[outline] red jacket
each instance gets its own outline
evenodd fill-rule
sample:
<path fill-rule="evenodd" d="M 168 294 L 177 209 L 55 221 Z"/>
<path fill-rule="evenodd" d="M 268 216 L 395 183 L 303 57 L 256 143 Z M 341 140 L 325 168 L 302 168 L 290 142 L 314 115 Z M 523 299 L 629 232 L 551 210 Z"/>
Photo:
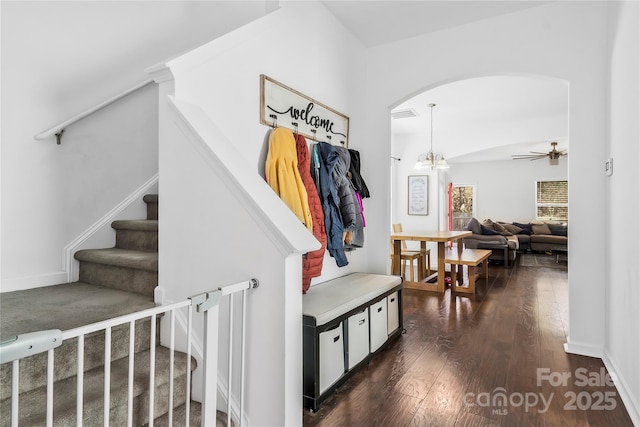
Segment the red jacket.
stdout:
<path fill-rule="evenodd" d="M 327 239 L 324 221 L 324 216 L 320 199 L 315 185 L 310 172 L 310 158 L 308 146 L 304 137 L 298 134 L 296 137 L 296 147 L 299 173 L 307 193 L 309 209 L 311 213 L 313 227 L 312 231 L 314 236 L 322 244 L 321 248 L 303 255 L 303 274 L 302 289 L 304 295 L 310 287 L 311 278 L 320 276 L 322 270 L 323 262 Z"/>

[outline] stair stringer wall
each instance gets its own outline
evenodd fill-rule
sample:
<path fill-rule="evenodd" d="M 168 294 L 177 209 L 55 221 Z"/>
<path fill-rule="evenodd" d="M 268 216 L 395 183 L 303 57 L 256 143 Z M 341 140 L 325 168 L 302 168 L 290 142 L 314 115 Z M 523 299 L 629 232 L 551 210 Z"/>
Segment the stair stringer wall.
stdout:
<path fill-rule="evenodd" d="M 66 282 L 73 282 L 78 280 L 79 272 L 79 262 L 72 256 L 77 250 L 107 247 L 112 247 L 115 240 L 115 231 L 111 226 L 111 222 L 122 219 L 141 219 L 146 218 L 146 205 L 143 200 L 143 196 L 150 193 L 154 194 L 158 194 L 158 175 L 156 172 L 152 177 L 124 199 L 72 241 L 63 248 L 63 268 L 66 274 Z"/>
<path fill-rule="evenodd" d="M 166 300 L 175 301 L 228 284 L 256 278 L 260 281 L 260 287 L 250 291 L 247 304 L 247 342 L 245 378 L 245 417 L 269 425 L 288 425 L 301 423 L 302 407 L 298 405 L 292 409 L 291 402 L 299 402 L 301 394 L 301 335 L 302 298 L 300 289 L 301 277 L 301 254 L 319 247 L 319 243 L 255 171 L 246 165 L 236 148 L 239 144 L 230 141 L 218 131 L 210 118 L 197 106 L 168 98 L 173 82 L 164 82 L 160 89 L 160 175 L 162 190 L 159 205 L 159 285 Z M 220 354 L 225 355 L 228 345 L 221 333 Z M 226 363 L 221 363 L 219 369 L 224 383 Z M 221 330 L 225 330 L 225 318 L 221 316 Z M 234 356 L 234 365 L 238 366 L 239 360 Z"/>

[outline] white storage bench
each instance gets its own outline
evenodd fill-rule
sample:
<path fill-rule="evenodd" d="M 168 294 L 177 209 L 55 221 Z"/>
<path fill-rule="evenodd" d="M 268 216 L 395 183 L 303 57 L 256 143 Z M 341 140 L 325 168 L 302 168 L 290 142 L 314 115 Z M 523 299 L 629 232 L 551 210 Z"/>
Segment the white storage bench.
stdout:
<path fill-rule="evenodd" d="M 363 273 L 353 273 L 311 287 L 303 299 L 303 396 L 304 406 L 316 411 L 320 403 L 325 399 L 352 374 L 388 343 L 390 339 L 400 335 L 403 327 L 402 310 L 402 280 L 400 276 L 393 276 Z"/>

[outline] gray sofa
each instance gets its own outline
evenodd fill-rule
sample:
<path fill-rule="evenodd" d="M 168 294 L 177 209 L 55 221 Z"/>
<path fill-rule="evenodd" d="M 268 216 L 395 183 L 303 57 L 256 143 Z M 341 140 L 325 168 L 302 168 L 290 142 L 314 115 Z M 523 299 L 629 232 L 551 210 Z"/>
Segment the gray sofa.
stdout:
<path fill-rule="evenodd" d="M 473 232 L 472 236 L 464 238 L 464 243 L 466 247 L 475 249 L 480 248 L 492 249 L 492 255 L 490 259 L 504 261 L 505 254 L 509 262 L 516 260 L 517 252 L 526 252 L 530 251 L 541 252 L 550 252 L 567 251 L 568 245 L 568 229 L 566 223 L 547 221 L 533 221 L 529 223 L 519 223 L 495 222 L 489 219 L 485 220 L 481 223 L 472 217 L 465 229 Z"/>

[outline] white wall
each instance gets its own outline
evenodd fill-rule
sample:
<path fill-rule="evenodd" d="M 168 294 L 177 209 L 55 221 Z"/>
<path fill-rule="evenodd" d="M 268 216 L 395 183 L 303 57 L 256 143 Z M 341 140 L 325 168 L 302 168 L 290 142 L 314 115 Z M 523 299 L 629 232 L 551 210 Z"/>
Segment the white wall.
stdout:
<path fill-rule="evenodd" d="M 259 124 L 259 76 L 263 73 L 348 115 L 352 112 L 351 72 L 362 49 L 327 10 L 318 3 L 300 3 L 294 2 L 232 33 L 152 69 L 153 74 L 160 79 L 169 74 L 177 102 L 199 106 L 215 129 L 214 137 L 205 140 L 208 148 L 222 160 L 221 164 L 205 165 L 185 140 L 185 132 L 166 109 L 165 82 L 160 87 L 160 169 L 162 196 L 160 203 L 160 284 L 169 298 L 175 300 L 220 282 L 245 280 L 252 276 L 260 279 L 260 288 L 251 292 L 247 328 L 248 337 L 246 409 L 250 422 L 256 425 L 299 425 L 302 421 L 302 321 L 301 254 L 287 251 L 271 239 L 269 227 L 260 227 L 235 185 L 228 184 L 247 175 L 260 181 L 255 195 L 272 197 L 283 211 L 270 215 L 283 229 L 302 226 L 259 176 L 269 127 Z M 332 258 L 326 257 L 321 281 L 363 269 L 366 257 L 366 248 L 349 255 L 349 265 L 338 270 Z M 307 58 L 332 58 L 331 67 L 309 67 L 303 61 Z M 230 163 L 241 164 L 241 174 L 226 176 L 217 169 Z M 363 147 L 362 142 L 351 137 L 350 148 Z M 369 149 L 360 148 L 363 159 L 369 155 Z M 304 228 L 304 232 L 316 244 L 314 237 Z M 221 153 L 234 154 L 229 158 L 222 158 Z M 304 38 L 290 36 L 304 33 Z M 351 129 L 363 126 L 355 123 Z"/>
<path fill-rule="evenodd" d="M 592 227 L 594 223 L 605 223 L 605 208 L 602 204 L 593 205 L 593 198 L 604 198 L 605 177 L 593 172 L 601 169 L 605 152 L 604 145 L 606 124 L 606 4 L 602 2 L 554 2 L 523 11 L 381 46 L 367 50 L 366 63 L 367 73 L 359 84 L 360 98 L 367 100 L 352 119 L 366 122 L 363 139 L 376 148 L 375 155 L 369 158 L 365 166 L 372 170 L 388 171 L 390 151 L 388 139 L 390 132 L 389 113 L 391 108 L 415 94 L 447 82 L 483 75 L 520 74 L 563 79 L 569 82 L 569 137 L 572 142 L 569 170 L 571 212 L 569 282 L 571 296 L 569 341 L 573 351 L 579 350 L 584 353 L 601 354 L 605 341 L 605 312 L 603 283 L 605 279 L 604 271 L 587 268 L 591 259 L 603 259 L 606 252 L 605 230 Z M 385 264 L 388 253 L 388 229 L 390 210 L 388 199 L 376 202 L 375 215 L 368 218 L 376 236 L 368 236 L 380 249 L 370 253 L 368 260 L 372 269 Z M 389 195 L 389 177 L 386 172 L 373 177 L 371 185 L 379 191 L 386 188 Z"/>
<path fill-rule="evenodd" d="M 34 135 L 148 78 L 145 67 L 216 37 L 262 15 L 271 8 L 270 2 L 81 2 L 44 1 L 40 2 L 1 2 L 2 168 L 1 244 L 2 290 L 7 291 L 64 282 L 63 248 L 157 172 L 157 118 L 155 114 L 157 99 L 154 89 L 148 87 L 132 98 L 121 102 L 66 130 L 62 146 L 56 146 L 54 136 L 45 141 L 34 141 Z"/>
<path fill-rule="evenodd" d="M 610 17 L 611 31 L 610 35 L 611 57 L 609 82 L 610 88 L 610 127 L 608 135 L 608 155 L 614 158 L 614 173 L 606 182 L 607 196 L 605 200 L 607 208 L 607 252 L 606 301 L 607 305 L 605 362 L 608 368 L 619 376 L 618 389 L 623 395 L 626 407 L 635 423 L 640 426 L 640 345 L 640 251 L 638 247 L 639 230 L 633 224 L 640 216 L 639 193 L 640 175 L 638 171 L 640 131 L 638 121 L 640 114 L 640 32 L 640 8 L 638 2 L 621 2 L 612 9 Z"/>
<path fill-rule="evenodd" d="M 450 169 L 446 171 L 447 181 L 456 184 L 472 184 L 476 186 L 476 200 L 477 218 L 481 221 L 485 219 L 510 222 L 514 221 L 523 222 L 528 222 L 536 217 L 535 200 L 536 193 L 535 182 L 541 180 L 567 179 L 567 158 L 561 158 L 558 166 L 550 166 L 548 160 L 544 159 L 534 161 L 522 160 L 507 160 L 488 162 L 451 164 Z"/>
<path fill-rule="evenodd" d="M 228 35 L 207 46 L 202 46 L 201 51 L 214 51 L 215 58 L 188 72 L 188 78 L 176 79 L 176 97 L 201 106 L 214 121 L 224 135 L 238 147 L 240 154 L 246 158 L 247 168 L 258 171 L 264 170 L 264 156 L 267 151 L 267 135 L 270 128 L 259 123 L 259 76 L 264 74 L 349 116 L 356 110 L 358 102 L 351 94 L 351 82 L 356 74 L 361 48 L 339 22 L 320 3 L 283 2 L 282 19 L 295 22 L 277 28 L 264 24 L 252 25 L 250 31 L 242 31 Z M 366 227 L 364 248 L 348 253 L 349 266 L 337 268 L 334 259 L 326 252 L 321 276 L 312 280 L 312 285 L 352 272 L 364 270 L 369 244 L 368 237 L 372 227 Z M 358 131 L 367 123 L 351 120 L 349 147 L 360 151 L 363 165 L 372 154 L 371 144 L 358 137 Z M 364 199 L 364 208 L 367 221 L 370 212 L 368 199 Z M 362 172 L 366 182 L 371 171 L 364 166 Z M 382 190 L 374 189 L 374 196 L 383 197 Z M 222 68 L 219 64 L 234 64 Z"/>

